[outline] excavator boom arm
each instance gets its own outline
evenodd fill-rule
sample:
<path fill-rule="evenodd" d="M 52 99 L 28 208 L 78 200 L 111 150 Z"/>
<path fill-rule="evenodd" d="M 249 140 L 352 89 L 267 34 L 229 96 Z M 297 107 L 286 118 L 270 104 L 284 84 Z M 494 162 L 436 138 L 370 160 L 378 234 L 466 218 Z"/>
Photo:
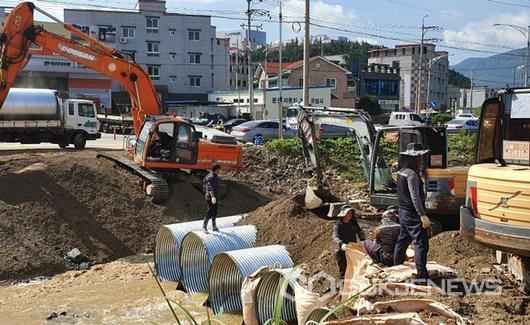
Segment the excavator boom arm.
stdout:
<path fill-rule="evenodd" d="M 18 73 L 23 69 L 27 52 L 32 42 L 41 47 L 101 73 L 120 83 L 127 91 L 131 98 L 131 110 L 136 134 L 138 135 L 147 115 L 158 115 L 162 114 L 161 106 L 154 87 L 148 74 L 137 64 L 129 61 L 116 54 L 116 50 L 109 48 L 93 39 L 89 42 L 92 47 L 79 43 L 47 31 L 41 27 L 34 24 L 33 14 L 35 7 L 33 3 L 25 2 L 20 4 L 11 11 L 0 34 L 0 108 L 3 103 Z M 68 24 L 64 24 L 70 31 L 75 28 Z M 77 35 L 82 32 L 78 31 Z"/>
<path fill-rule="evenodd" d="M 374 140 L 376 132 L 374 125 L 369 116 L 364 112 L 359 110 L 336 108 L 308 107 L 301 107 L 298 116 L 298 125 L 299 135 L 301 139 L 306 167 L 314 171 L 317 177 L 317 181 L 320 185 L 322 181 L 322 173 L 320 165 L 320 160 L 317 143 L 317 130 L 318 126 L 323 124 L 343 127 L 353 130 L 358 143 L 361 149 L 361 160 L 365 176 L 369 181 L 370 177 L 371 160 L 373 149 Z"/>

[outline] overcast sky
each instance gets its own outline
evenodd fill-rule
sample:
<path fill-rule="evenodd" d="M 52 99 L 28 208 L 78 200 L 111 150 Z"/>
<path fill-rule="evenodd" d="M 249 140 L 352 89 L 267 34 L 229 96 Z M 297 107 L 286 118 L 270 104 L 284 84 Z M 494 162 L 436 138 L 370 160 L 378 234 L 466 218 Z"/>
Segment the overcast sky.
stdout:
<path fill-rule="evenodd" d="M 421 35 L 420 28 L 423 16 L 428 15 L 425 21 L 427 26 L 437 26 L 443 29 L 428 31 L 426 37 L 430 39 L 438 39 L 439 50 L 450 51 L 450 64 L 455 64 L 468 57 L 483 57 L 526 46 L 526 39 L 523 34 L 509 27 L 492 27 L 496 23 L 513 24 L 524 27 L 530 24 L 530 1 L 526 0 L 402 0 L 317 0 L 311 0 L 312 18 L 311 34 L 326 34 L 331 37 L 340 35 L 356 40 L 363 40 L 376 44 L 388 46 L 418 41 Z M 214 16 L 212 22 L 219 31 L 237 29 L 244 21 L 244 14 L 247 4 L 246 0 L 169 0 L 167 4 L 168 10 L 186 13 L 207 14 Z M 90 5 L 95 7 L 110 6 L 114 8 L 132 8 L 136 1 L 120 0 L 109 2 L 101 0 L 51 0 L 47 2 L 35 1 L 39 6 L 45 8 L 61 18 L 61 7 L 75 7 Z M 256 17 L 254 24 L 259 25 L 266 31 L 268 42 L 278 41 L 278 0 L 263 0 L 254 4 L 253 8 L 267 10 L 271 17 L 265 16 Z M 303 19 L 303 0 L 285 0 L 284 5 L 284 39 L 303 38 L 302 32 L 295 33 L 301 27 L 296 22 Z M 17 2 L 13 0 L 3 0 L 2 4 L 12 5 Z"/>

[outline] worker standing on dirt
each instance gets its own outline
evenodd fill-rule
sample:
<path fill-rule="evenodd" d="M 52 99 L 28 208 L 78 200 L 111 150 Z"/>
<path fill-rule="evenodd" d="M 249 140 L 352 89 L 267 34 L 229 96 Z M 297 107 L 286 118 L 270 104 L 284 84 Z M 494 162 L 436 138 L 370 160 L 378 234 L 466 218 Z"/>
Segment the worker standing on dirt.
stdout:
<path fill-rule="evenodd" d="M 364 232 L 360 227 L 354 215 L 354 209 L 347 205 L 342 206 L 338 215 L 340 218 L 334 226 L 333 235 L 333 241 L 338 244 L 339 248 L 336 253 L 337 263 L 338 261 L 340 280 L 344 279 L 347 264 L 346 261 L 345 251 L 349 243 L 357 242 L 357 236 L 360 241 L 364 241 L 366 237 Z"/>
<path fill-rule="evenodd" d="M 209 233 L 207 228 L 209 219 L 213 220 L 212 221 L 212 226 L 213 231 L 218 231 L 216 224 L 217 210 L 218 212 L 219 184 L 220 181 L 218 176 L 221 166 L 217 163 L 212 164 L 211 172 L 204 178 L 203 183 L 205 190 L 205 197 L 207 205 L 207 213 L 203 223 L 203 228 L 205 233 Z"/>
<path fill-rule="evenodd" d="M 394 253 L 394 265 L 402 264 L 405 260 L 407 247 L 413 242 L 415 251 L 415 263 L 419 279 L 428 279 L 428 274 L 426 266 L 429 246 L 427 227 L 430 228 L 430 221 L 426 214 L 425 205 L 425 194 L 421 177 L 419 171 L 423 158 L 430 150 L 423 150 L 421 143 L 409 143 L 406 151 L 399 153 L 404 166 L 399 172 L 397 185 L 397 189 L 399 208 L 399 222 L 401 226 L 400 234 L 398 239 Z"/>
<path fill-rule="evenodd" d="M 374 234 L 375 241 L 369 240 L 364 241 L 364 247 L 367 252 L 374 262 L 388 266 L 394 266 L 394 252 L 399 235 L 401 227 L 399 223 L 397 223 L 398 216 L 397 215 L 397 209 L 390 207 L 383 214 L 381 224 L 375 229 Z"/>

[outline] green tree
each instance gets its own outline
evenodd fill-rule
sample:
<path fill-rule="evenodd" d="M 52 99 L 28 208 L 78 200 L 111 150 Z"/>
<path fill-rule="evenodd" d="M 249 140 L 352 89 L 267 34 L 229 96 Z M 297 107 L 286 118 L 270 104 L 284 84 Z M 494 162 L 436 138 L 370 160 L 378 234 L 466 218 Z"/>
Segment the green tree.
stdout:
<path fill-rule="evenodd" d="M 376 97 L 372 96 L 365 96 L 367 97 L 362 97 L 356 105 L 356 108 L 361 109 L 367 112 L 371 115 L 372 115 L 376 116 L 381 114 L 381 108 Z"/>
<path fill-rule="evenodd" d="M 461 88 L 470 88 L 471 84 L 471 80 L 460 73 L 452 69 L 449 69 L 449 73 L 448 82 L 449 85 L 454 86 Z"/>
<path fill-rule="evenodd" d="M 445 124 L 447 122 L 452 120 L 452 118 L 450 114 L 445 113 L 441 113 L 435 115 L 432 120 L 435 125 Z"/>

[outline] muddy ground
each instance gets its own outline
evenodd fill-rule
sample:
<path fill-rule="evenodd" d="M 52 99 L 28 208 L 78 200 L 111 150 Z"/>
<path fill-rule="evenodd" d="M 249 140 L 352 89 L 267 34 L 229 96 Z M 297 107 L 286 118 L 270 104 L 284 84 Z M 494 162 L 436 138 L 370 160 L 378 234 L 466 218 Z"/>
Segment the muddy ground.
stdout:
<path fill-rule="evenodd" d="M 164 205 L 153 205 L 141 189 L 136 179 L 108 161 L 95 158 L 95 152 L 33 152 L 0 155 L 0 279 L 4 285 L 0 289 L 0 324 L 42 324 L 55 311 L 58 315 L 54 322 L 88 324 L 108 323 L 127 324 L 154 321 L 161 324 L 169 324 L 171 317 L 145 264 L 153 259 L 151 255 L 134 256 L 114 261 L 118 258 L 151 251 L 154 236 L 160 225 L 202 218 L 204 211 L 203 196 L 199 189 L 185 181 L 173 180 L 170 200 Z M 336 276 L 338 272 L 334 256 L 336 246 L 330 241 L 334 221 L 323 218 L 326 213 L 307 211 L 302 207 L 302 192 L 306 188 L 301 160 L 275 155 L 262 148 L 246 148 L 243 171 L 222 173 L 228 181 L 228 195 L 220 207 L 220 216 L 256 210 L 243 223 L 256 225 L 258 229 L 257 245 L 284 244 L 297 264 L 304 264 L 308 273 L 313 274 L 322 271 Z M 455 268 L 468 281 L 494 279 L 503 289 L 499 296 L 480 294 L 435 298 L 478 324 L 499 324 L 530 323 L 529 297 L 520 294 L 515 283 L 492 267 L 490 251 L 467 241 L 456 232 L 448 232 L 431 239 L 430 259 Z M 350 196 L 366 198 L 363 185 L 344 182 L 336 175 L 327 172 L 326 178 L 336 199 L 343 200 Z M 164 284 L 170 295 L 183 303 L 198 315 L 204 312 L 199 302 L 174 289 L 174 284 Z M 74 270 L 80 266 L 67 260 L 64 256 L 73 248 L 78 248 L 93 266 L 87 271 Z M 9 284 L 15 280 L 58 274 L 41 282 Z M 328 288 L 323 285 L 319 290 L 324 293 Z"/>

